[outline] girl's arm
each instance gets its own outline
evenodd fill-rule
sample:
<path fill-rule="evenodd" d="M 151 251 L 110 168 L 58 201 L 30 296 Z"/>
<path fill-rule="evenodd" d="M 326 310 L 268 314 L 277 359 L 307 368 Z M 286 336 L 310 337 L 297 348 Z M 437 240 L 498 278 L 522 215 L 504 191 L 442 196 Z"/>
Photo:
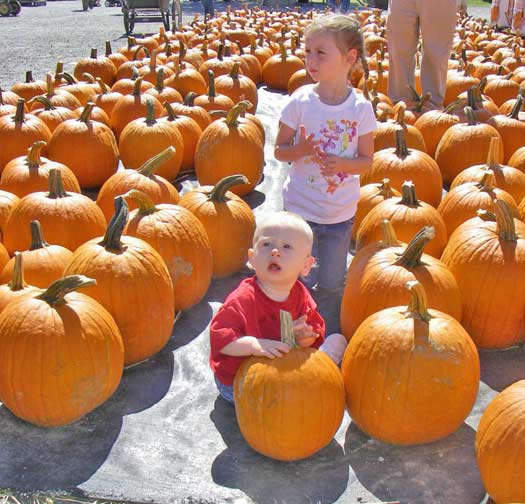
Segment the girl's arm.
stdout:
<path fill-rule="evenodd" d="M 342 172 L 354 175 L 360 175 L 367 171 L 371 166 L 374 152 L 374 142 L 373 131 L 364 135 L 358 137 L 358 157 L 351 159 L 340 157 L 332 154 L 328 154 L 318 147 L 316 149 L 316 158 L 321 165 L 321 173 L 327 176 L 331 176 Z"/>
<path fill-rule="evenodd" d="M 228 344 L 221 349 L 221 353 L 230 356 L 248 356 L 252 355 L 257 356 L 263 356 L 271 358 L 283 356 L 282 355 L 289 352 L 290 348 L 287 344 L 277 340 L 265 339 L 259 339 L 253 336 L 243 336 Z"/>
<path fill-rule="evenodd" d="M 296 161 L 303 157 L 314 155 L 314 147 L 319 143 L 313 140 L 313 133 L 307 136 L 305 130 L 304 126 L 301 125 L 299 131 L 299 138 L 297 142 L 294 142 L 296 131 L 280 121 L 274 149 L 274 155 L 277 160 L 285 162 L 291 162 Z"/>

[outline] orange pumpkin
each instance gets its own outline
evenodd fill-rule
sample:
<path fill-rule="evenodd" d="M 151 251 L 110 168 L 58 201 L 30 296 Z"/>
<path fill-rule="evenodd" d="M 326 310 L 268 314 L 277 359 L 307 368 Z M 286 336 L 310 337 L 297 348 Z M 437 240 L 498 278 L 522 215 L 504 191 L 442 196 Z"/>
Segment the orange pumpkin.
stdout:
<path fill-rule="evenodd" d="M 4 405 L 16 416 L 34 424 L 45 427 L 60 426 L 74 422 L 107 400 L 113 393 L 120 382 L 123 368 L 123 346 L 119 330 L 111 316 L 102 306 L 90 297 L 73 291 L 94 283 L 92 279 L 75 276 L 58 280 L 49 286 L 45 292 L 24 297 L 10 303 L 0 314 L 0 349 L 5 365 L 0 368 L 0 396 Z"/>
<path fill-rule="evenodd" d="M 341 367 L 346 393 L 346 403 L 349 414 L 358 427 L 371 436 L 381 441 L 398 445 L 411 445 L 429 443 L 448 436 L 458 429 L 472 409 L 477 396 L 480 374 L 479 358 L 474 343 L 458 321 L 449 315 L 434 309 L 429 309 L 424 289 L 418 281 L 406 283 L 412 294 L 409 305 L 386 308 L 371 315 L 362 322 L 348 344 Z"/>
<path fill-rule="evenodd" d="M 41 291 L 38 287 L 27 284 L 24 277 L 24 269 L 23 256 L 21 252 L 15 252 L 11 280 L 7 283 L 0 285 L 0 313 L 8 304 L 17 299 L 33 293 L 40 293 Z"/>

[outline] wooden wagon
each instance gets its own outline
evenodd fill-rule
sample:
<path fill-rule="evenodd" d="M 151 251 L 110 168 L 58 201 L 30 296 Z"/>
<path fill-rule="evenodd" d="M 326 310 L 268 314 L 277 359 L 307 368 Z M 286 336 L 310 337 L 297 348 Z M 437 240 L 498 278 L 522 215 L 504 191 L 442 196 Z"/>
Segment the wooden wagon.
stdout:
<path fill-rule="evenodd" d="M 136 22 L 162 22 L 166 30 L 170 30 L 171 27 L 175 29 L 181 25 L 182 21 L 182 13 L 180 0 L 123 0 L 123 4 L 122 8 L 124 25 L 125 31 L 127 35 L 132 34 Z"/>

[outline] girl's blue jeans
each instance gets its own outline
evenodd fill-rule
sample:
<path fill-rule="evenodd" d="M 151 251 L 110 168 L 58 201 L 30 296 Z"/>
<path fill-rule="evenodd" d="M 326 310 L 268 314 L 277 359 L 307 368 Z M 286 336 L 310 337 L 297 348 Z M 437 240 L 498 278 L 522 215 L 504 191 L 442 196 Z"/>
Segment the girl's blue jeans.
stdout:
<path fill-rule="evenodd" d="M 354 218 L 340 223 L 332 224 L 321 224 L 308 222 L 313 232 L 313 243 L 312 254 L 316 259 L 316 263 L 307 276 L 301 279 L 308 288 L 312 288 L 316 285 L 321 288 L 333 290 L 342 288 L 344 285 L 347 263 L 347 257 L 349 250 L 352 230 Z"/>
<path fill-rule="evenodd" d="M 233 386 L 229 386 L 224 384 L 218 380 L 216 376 L 214 376 L 215 382 L 220 395 L 220 396 L 228 402 L 232 404 L 234 404 Z"/>

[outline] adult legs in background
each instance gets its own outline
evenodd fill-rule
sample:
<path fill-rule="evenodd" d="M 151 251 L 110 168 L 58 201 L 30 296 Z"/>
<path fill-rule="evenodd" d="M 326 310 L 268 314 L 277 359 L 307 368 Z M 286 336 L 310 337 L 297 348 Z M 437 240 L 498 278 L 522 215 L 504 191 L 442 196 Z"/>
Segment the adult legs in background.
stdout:
<path fill-rule="evenodd" d="M 204 10 L 204 14 L 205 18 L 208 17 L 213 17 L 214 13 L 214 7 L 213 0 L 202 0 L 202 2 Z"/>
<path fill-rule="evenodd" d="M 456 0 L 433 0 L 430 2 L 421 0 L 420 9 L 420 27 L 422 39 L 422 57 L 420 74 L 422 91 L 432 93 L 431 101 L 438 106 L 442 106 L 445 93 L 448 64 L 455 30 L 457 5 Z"/>
<path fill-rule="evenodd" d="M 411 99 L 411 94 L 406 85 L 415 86 L 415 57 L 419 35 L 419 16 L 418 12 L 419 0 L 389 0 L 389 12 L 386 25 L 387 29 L 388 50 L 389 56 L 388 94 L 394 102 Z M 438 0 L 429 0 L 433 3 Z"/>

